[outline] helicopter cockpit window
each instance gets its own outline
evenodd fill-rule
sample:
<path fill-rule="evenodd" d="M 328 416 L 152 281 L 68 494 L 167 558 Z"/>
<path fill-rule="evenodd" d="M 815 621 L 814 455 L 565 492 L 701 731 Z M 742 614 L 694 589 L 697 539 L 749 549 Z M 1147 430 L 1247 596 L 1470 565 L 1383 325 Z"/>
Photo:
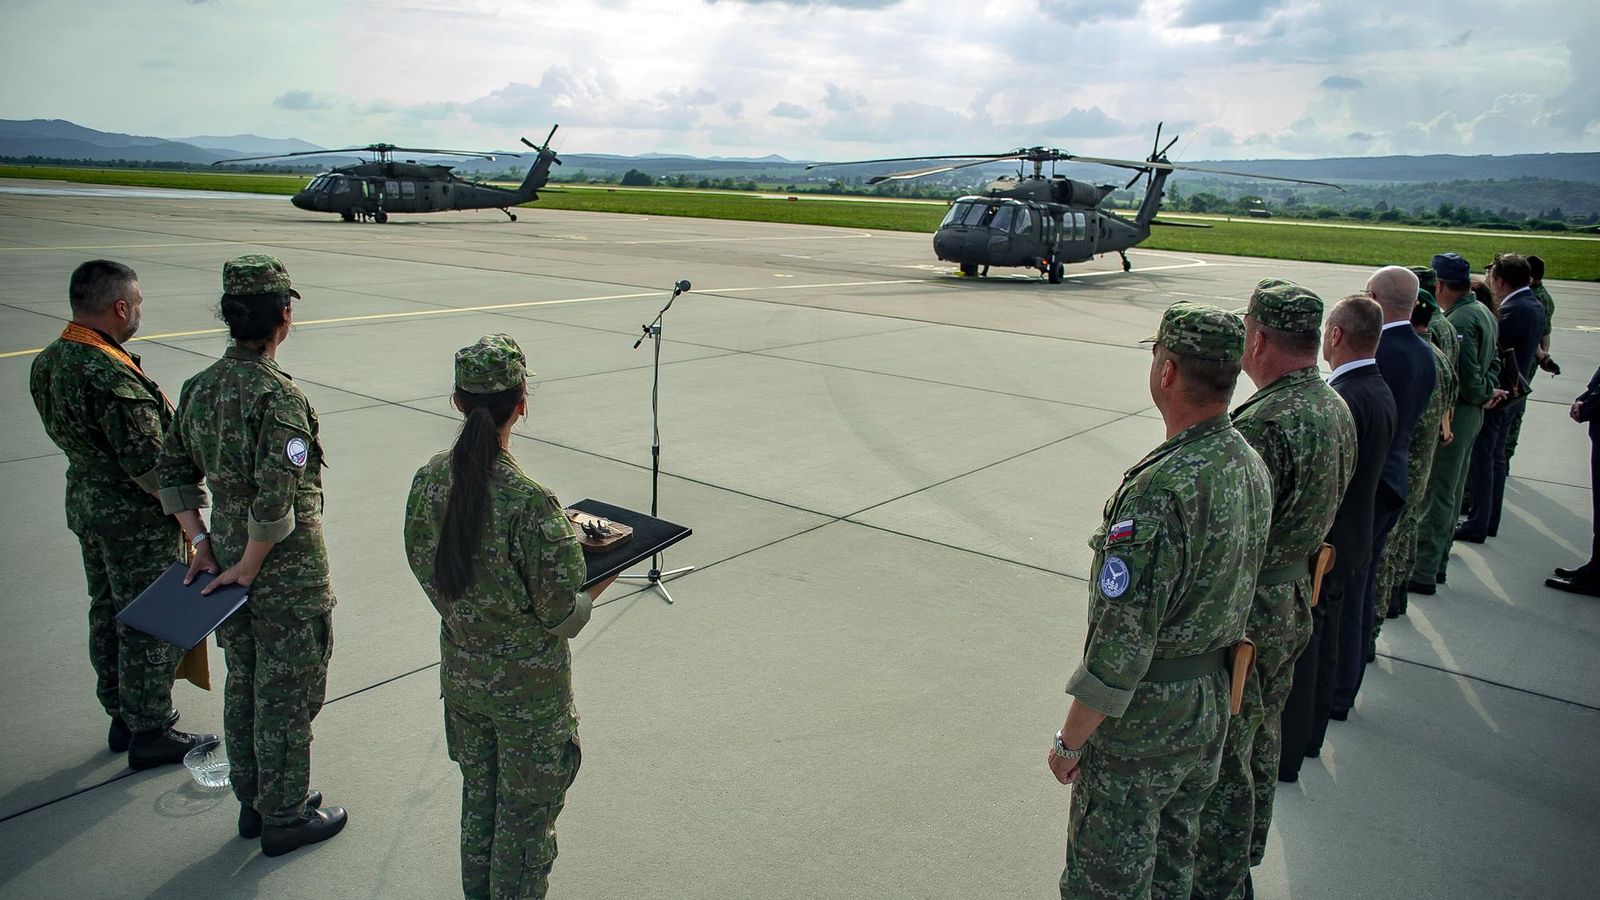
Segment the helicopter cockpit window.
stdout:
<path fill-rule="evenodd" d="M 308 184 L 304 190 L 308 192 L 316 192 L 321 190 L 327 179 L 327 176 L 318 175 Z"/>
<path fill-rule="evenodd" d="M 994 216 L 989 225 L 992 231 L 998 233 L 1009 232 L 1014 212 L 1018 208 L 1007 205 L 1002 205 L 997 208 Z"/>
<path fill-rule="evenodd" d="M 1033 231 L 1033 221 L 1031 211 L 1025 207 L 1017 207 L 1012 230 L 1018 234 L 1027 234 Z"/>
<path fill-rule="evenodd" d="M 976 226 L 980 224 L 984 218 L 992 209 L 990 206 L 979 203 L 972 204 L 963 218 L 960 224 L 971 226 Z"/>
<path fill-rule="evenodd" d="M 971 209 L 972 203 L 962 203 L 958 202 L 953 204 L 940 224 L 941 228 L 947 225 L 960 223 L 964 216 Z"/>
<path fill-rule="evenodd" d="M 349 192 L 350 188 L 348 179 L 341 177 L 330 178 L 329 191 L 334 194 L 344 194 Z"/>

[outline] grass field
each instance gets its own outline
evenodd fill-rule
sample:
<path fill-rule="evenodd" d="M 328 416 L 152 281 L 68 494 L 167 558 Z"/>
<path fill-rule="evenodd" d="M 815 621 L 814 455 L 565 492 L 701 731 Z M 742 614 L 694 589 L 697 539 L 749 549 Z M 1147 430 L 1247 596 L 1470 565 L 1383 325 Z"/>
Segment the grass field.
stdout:
<path fill-rule="evenodd" d="M 1276 220 L 1209 222 L 1211 228 L 1157 228 L 1144 246 L 1153 249 L 1377 266 L 1388 263 L 1425 264 L 1435 252 L 1456 251 L 1480 267 L 1499 252 L 1512 251 L 1543 256 L 1551 279 L 1600 281 L 1600 238 L 1522 234 L 1504 236 L 1472 231 L 1428 231 Z M 772 222 L 931 233 L 945 211 L 936 204 L 803 199 L 788 201 L 732 192 L 551 188 L 542 193 L 536 207 L 557 209 Z M 308 181 L 306 176 L 176 172 L 159 170 L 0 166 L 0 178 L 25 178 L 103 184 L 292 195 Z"/>

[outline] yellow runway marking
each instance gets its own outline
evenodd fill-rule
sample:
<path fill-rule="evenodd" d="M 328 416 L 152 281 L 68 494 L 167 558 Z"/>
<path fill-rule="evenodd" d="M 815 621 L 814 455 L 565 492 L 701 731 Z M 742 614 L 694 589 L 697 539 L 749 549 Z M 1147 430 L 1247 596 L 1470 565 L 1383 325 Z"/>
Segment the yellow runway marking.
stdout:
<path fill-rule="evenodd" d="M 436 308 L 297 321 L 296 326 L 309 326 L 482 312 L 626 299 L 636 299 L 662 296 L 664 291 L 641 292 L 549 300 L 527 301 L 466 307 Z M 709 294 L 788 290 L 814 288 L 818 289 L 920 283 L 923 278 L 822 284 L 774 285 L 709 289 L 699 292 Z M 179 338 L 225 333 L 227 328 L 211 328 L 188 331 L 164 333 L 131 338 L 130 342 L 167 340 Z M 44 347 L 0 353 L 0 359 L 37 355 Z"/>

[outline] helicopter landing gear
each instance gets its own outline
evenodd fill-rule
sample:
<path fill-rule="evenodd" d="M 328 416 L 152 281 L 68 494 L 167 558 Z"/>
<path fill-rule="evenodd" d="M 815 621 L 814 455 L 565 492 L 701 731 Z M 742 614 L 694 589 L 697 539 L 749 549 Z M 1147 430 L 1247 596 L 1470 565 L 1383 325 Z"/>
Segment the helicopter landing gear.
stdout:
<path fill-rule="evenodd" d="M 388 220 L 388 215 L 385 211 L 381 209 L 375 212 L 374 217 L 375 222 L 379 224 L 385 224 Z"/>
<path fill-rule="evenodd" d="M 960 274 L 965 277 L 973 277 L 977 275 L 978 271 L 977 265 L 972 263 L 959 263 L 959 270 Z"/>
<path fill-rule="evenodd" d="M 1058 284 L 1062 283 L 1064 274 L 1064 265 L 1059 261 L 1055 261 L 1049 264 L 1047 279 L 1050 284 Z"/>
<path fill-rule="evenodd" d="M 1125 251 L 1118 251 L 1121 258 L 1122 266 L 1124 272 L 1131 271 L 1131 264 L 1127 256 Z"/>
<path fill-rule="evenodd" d="M 345 222 L 351 222 L 355 221 L 356 216 L 353 211 L 348 209 L 340 212 L 341 219 Z"/>
<path fill-rule="evenodd" d="M 517 221 L 517 216 L 509 211 L 509 209 L 501 208 L 500 211 L 508 216 L 509 221 L 513 222 Z"/>

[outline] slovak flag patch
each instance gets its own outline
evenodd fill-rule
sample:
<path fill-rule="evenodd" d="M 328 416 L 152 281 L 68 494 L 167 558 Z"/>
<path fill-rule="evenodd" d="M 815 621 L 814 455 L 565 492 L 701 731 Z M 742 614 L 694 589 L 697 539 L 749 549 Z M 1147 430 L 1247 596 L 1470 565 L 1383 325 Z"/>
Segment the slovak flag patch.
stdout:
<path fill-rule="evenodd" d="M 1134 538 L 1134 520 L 1130 519 L 1113 524 L 1108 531 L 1107 538 L 1107 543 Z"/>

